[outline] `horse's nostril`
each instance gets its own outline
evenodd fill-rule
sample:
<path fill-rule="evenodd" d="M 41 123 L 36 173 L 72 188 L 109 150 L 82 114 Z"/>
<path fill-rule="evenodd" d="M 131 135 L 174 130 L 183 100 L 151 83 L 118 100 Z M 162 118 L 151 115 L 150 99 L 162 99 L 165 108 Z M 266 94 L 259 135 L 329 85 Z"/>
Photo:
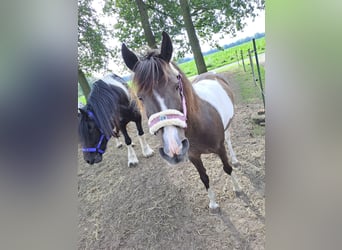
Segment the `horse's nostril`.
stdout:
<path fill-rule="evenodd" d="M 187 151 L 189 148 L 189 143 L 188 139 L 184 138 L 186 139 L 182 140 L 182 151 Z"/>
<path fill-rule="evenodd" d="M 93 165 L 95 161 L 95 159 L 91 159 L 93 160 L 86 160 L 87 163 L 91 165 Z"/>

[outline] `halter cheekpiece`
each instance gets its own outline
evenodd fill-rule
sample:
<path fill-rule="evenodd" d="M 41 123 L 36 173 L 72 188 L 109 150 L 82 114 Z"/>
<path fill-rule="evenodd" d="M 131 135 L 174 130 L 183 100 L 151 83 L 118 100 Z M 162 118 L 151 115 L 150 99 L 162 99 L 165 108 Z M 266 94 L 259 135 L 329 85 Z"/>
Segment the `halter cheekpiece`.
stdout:
<path fill-rule="evenodd" d="M 93 112 L 91 111 L 87 111 L 88 116 L 94 121 L 101 133 L 101 135 L 98 143 L 96 147 L 90 148 L 84 148 L 83 146 L 82 151 L 85 152 L 97 152 L 103 154 L 105 151 L 105 149 L 103 150 L 100 148 L 102 143 L 105 137 L 108 140 L 110 139 L 110 137 L 106 137 L 105 136 L 102 130 L 99 125 L 99 123 L 96 118 Z"/>
<path fill-rule="evenodd" d="M 182 128 L 186 128 L 187 126 L 186 122 L 187 118 L 187 113 L 186 102 L 183 90 L 183 85 L 182 81 L 181 76 L 179 73 L 177 76 L 179 89 L 179 93 L 182 99 L 183 113 L 177 110 L 173 109 L 168 109 L 151 115 L 148 121 L 148 125 L 150 129 L 150 134 L 155 134 L 159 129 L 169 125 L 177 126 Z"/>

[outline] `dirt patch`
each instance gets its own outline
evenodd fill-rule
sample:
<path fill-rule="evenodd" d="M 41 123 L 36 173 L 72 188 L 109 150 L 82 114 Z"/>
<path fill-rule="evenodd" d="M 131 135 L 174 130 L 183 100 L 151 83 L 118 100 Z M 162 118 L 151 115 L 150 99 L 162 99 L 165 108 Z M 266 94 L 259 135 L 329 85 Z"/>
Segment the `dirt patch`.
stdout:
<path fill-rule="evenodd" d="M 102 162 L 92 166 L 85 164 L 80 148 L 78 152 L 79 168 L 78 172 L 79 198 L 79 249 L 238 249 L 265 249 L 265 151 L 264 128 L 255 133 L 255 126 L 250 118 L 252 114 L 263 108 L 262 102 L 247 104 L 241 103 L 238 93 L 239 89 L 233 83 L 237 99 L 236 115 L 232 123 L 232 143 L 241 166 L 235 170 L 244 194 L 240 197 L 235 196 L 229 176 L 224 173 L 220 159 L 215 155 L 203 155 L 203 161 L 210 179 L 210 184 L 217 196 L 217 201 L 221 208 L 221 213 L 216 215 L 209 214 L 207 193 L 194 166 L 190 162 L 171 167 L 165 163 L 157 153 L 152 157 L 147 159 L 142 155 L 134 124 L 129 124 L 130 134 L 136 145 L 135 150 L 140 162 L 136 168 L 128 168 L 126 147 L 117 149 L 113 140 L 110 141 Z M 157 138 L 146 133 L 146 138 L 150 146 L 157 152 L 159 145 Z M 144 131 L 148 131 L 145 118 L 144 123 Z"/>

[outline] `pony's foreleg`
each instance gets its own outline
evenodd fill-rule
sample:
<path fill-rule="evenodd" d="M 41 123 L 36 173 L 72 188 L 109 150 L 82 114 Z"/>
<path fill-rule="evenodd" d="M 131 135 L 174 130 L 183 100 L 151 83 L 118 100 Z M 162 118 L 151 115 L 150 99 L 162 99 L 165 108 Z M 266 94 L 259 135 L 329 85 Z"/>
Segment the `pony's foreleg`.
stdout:
<path fill-rule="evenodd" d="M 205 187 L 208 193 L 209 201 L 209 206 L 210 212 L 215 213 L 219 212 L 219 206 L 216 201 L 216 197 L 214 191 L 210 188 L 209 183 L 209 178 L 207 174 L 206 175 L 206 170 L 203 165 L 203 163 L 200 157 L 200 155 L 194 156 L 190 154 L 189 153 L 189 158 L 196 168 Z"/>
<path fill-rule="evenodd" d="M 152 156 L 154 152 L 147 143 L 145 138 L 144 133 L 141 122 L 141 116 L 140 114 L 136 116 L 135 121 L 138 132 L 140 145 L 141 145 L 142 152 L 144 156 L 144 157 L 148 157 Z"/>
<path fill-rule="evenodd" d="M 121 148 L 122 146 L 122 144 L 120 140 L 118 139 L 120 138 L 115 137 L 114 138 L 116 145 L 117 148 Z"/>
<path fill-rule="evenodd" d="M 140 135 L 142 136 L 139 136 L 139 141 L 141 146 L 142 152 L 145 157 L 149 157 L 153 155 L 154 153 L 154 152 L 147 143 L 145 138 L 144 135 Z"/>
<path fill-rule="evenodd" d="M 232 164 L 234 165 L 238 165 L 239 163 L 239 162 L 236 157 L 236 155 L 234 151 L 231 143 L 231 139 L 229 138 L 231 138 L 229 130 L 227 129 L 225 132 L 225 139 L 227 143 L 230 154 L 232 160 Z"/>
<path fill-rule="evenodd" d="M 128 124 L 123 122 L 119 125 L 121 125 L 121 130 L 123 135 L 124 135 L 126 146 L 127 144 L 128 156 L 128 165 L 129 167 L 137 165 L 139 162 L 134 150 L 132 146 L 132 141 L 127 132 L 126 125 Z"/>

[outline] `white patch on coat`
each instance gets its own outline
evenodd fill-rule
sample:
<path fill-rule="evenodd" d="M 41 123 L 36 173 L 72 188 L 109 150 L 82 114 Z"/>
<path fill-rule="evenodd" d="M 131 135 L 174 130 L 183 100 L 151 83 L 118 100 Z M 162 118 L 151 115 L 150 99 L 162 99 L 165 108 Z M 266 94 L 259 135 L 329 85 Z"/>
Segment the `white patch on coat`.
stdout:
<path fill-rule="evenodd" d="M 118 81 L 117 81 L 114 79 L 109 75 L 108 75 L 101 79 L 108 84 L 110 84 L 120 88 L 125 92 L 128 98 L 130 98 L 130 97 L 129 93 L 127 89 L 123 84 Z"/>
<path fill-rule="evenodd" d="M 120 148 L 122 145 L 121 141 L 117 138 L 115 137 L 114 136 L 115 143 L 117 148 Z"/>
<path fill-rule="evenodd" d="M 234 114 L 234 107 L 232 101 L 226 92 L 223 88 L 217 81 L 213 80 L 203 80 L 193 85 L 193 86 L 198 96 L 212 105 L 216 109 L 220 116 L 222 120 L 223 126 L 225 128 L 227 127 L 229 122 L 232 118 Z"/>
<path fill-rule="evenodd" d="M 234 151 L 231 143 L 230 134 L 229 130 L 226 130 L 225 133 L 225 139 L 228 146 L 228 147 L 232 161 L 232 164 L 235 165 L 239 163 L 236 157 L 236 155 Z"/>
<path fill-rule="evenodd" d="M 129 168 L 131 166 L 133 166 L 139 163 L 138 159 L 132 146 L 133 145 L 127 145 L 128 153 L 128 164 Z"/>
<path fill-rule="evenodd" d="M 230 176 L 231 176 L 231 178 L 233 185 L 233 190 L 236 192 L 241 192 L 242 189 L 241 188 L 239 184 L 238 179 L 234 172 L 235 171 L 233 171 Z"/>
<path fill-rule="evenodd" d="M 208 190 L 208 196 L 210 201 L 209 206 L 210 209 L 215 209 L 219 207 L 220 206 L 216 203 L 216 199 L 215 194 L 210 187 Z"/>

